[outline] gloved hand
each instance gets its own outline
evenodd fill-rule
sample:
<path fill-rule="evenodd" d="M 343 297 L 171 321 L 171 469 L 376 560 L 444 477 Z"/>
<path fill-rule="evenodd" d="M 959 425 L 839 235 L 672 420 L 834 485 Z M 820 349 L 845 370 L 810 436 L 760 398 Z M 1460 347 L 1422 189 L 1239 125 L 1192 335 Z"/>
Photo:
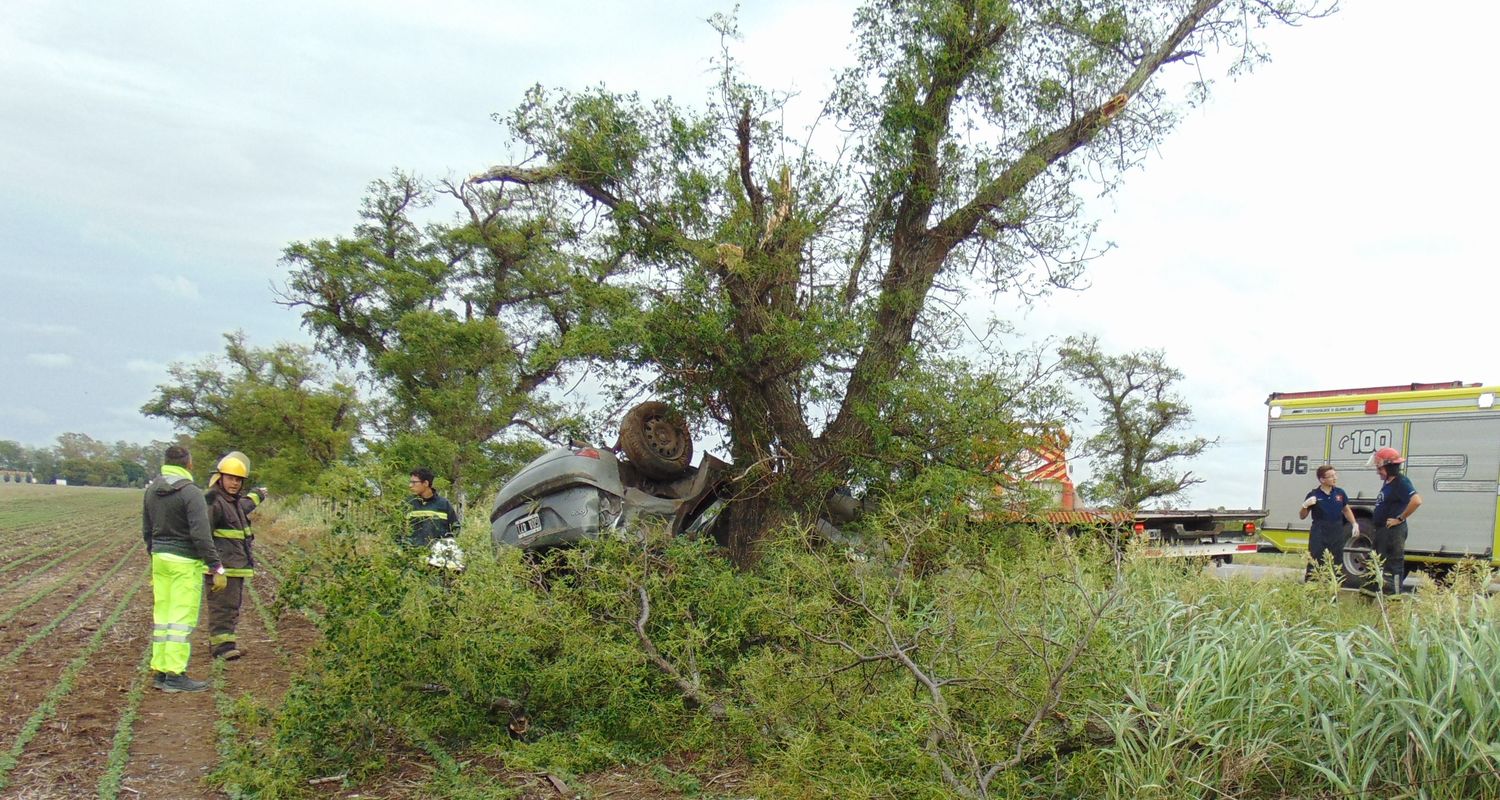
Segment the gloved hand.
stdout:
<path fill-rule="evenodd" d="M 1301 508 L 1308 509 L 1314 506 L 1318 502 L 1316 497 L 1309 497 L 1302 503 Z"/>
<path fill-rule="evenodd" d="M 270 497 L 268 489 L 264 487 L 255 487 L 252 491 L 258 494 L 263 502 Z"/>
<path fill-rule="evenodd" d="M 218 572 L 212 575 L 212 586 L 211 591 L 216 592 L 223 591 L 227 586 L 227 576 L 222 572 Z"/>

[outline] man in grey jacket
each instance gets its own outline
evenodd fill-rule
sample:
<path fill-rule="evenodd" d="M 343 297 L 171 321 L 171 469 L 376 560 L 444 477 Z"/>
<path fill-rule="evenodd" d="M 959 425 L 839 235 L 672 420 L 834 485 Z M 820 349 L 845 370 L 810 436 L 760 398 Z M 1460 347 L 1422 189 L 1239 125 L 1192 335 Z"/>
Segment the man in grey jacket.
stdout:
<path fill-rule="evenodd" d="M 151 667 L 155 674 L 153 686 L 167 692 L 199 692 L 207 688 L 207 681 L 190 679 L 186 674 L 191 651 L 190 638 L 198 619 L 204 572 L 212 576 L 211 591 L 222 591 L 228 580 L 214 544 L 203 492 L 193 482 L 191 456 L 186 448 L 174 445 L 166 449 L 161 474 L 145 488 L 142 533 L 151 558 L 154 605 Z"/>

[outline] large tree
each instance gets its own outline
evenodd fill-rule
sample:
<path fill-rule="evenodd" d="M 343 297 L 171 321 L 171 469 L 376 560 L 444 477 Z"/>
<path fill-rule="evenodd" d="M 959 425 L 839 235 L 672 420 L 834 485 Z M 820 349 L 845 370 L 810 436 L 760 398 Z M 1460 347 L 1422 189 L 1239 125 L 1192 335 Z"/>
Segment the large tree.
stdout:
<path fill-rule="evenodd" d="M 156 396 L 141 408 L 143 415 L 171 420 L 182 430 L 192 433 L 196 465 L 205 474 L 223 453 L 238 449 L 251 458 L 252 480 L 279 493 L 299 492 L 324 469 L 351 456 L 359 430 L 361 405 L 351 384 L 328 377 L 307 347 L 284 344 L 269 348 L 253 348 L 246 343 L 243 332 L 225 334 L 225 352 L 223 358 L 208 358 L 196 364 L 174 364 L 168 369 L 172 380 L 157 387 Z"/>
<path fill-rule="evenodd" d="M 1152 500 L 1169 500 L 1203 480 L 1179 466 L 1217 443 L 1204 437 L 1177 438 L 1192 424 L 1191 409 L 1173 387 L 1184 375 L 1166 363 L 1163 351 L 1150 349 L 1113 356 L 1101 350 L 1095 336 L 1071 336 L 1060 349 L 1061 368 L 1098 401 L 1099 431 L 1083 444 L 1095 475 L 1080 488 L 1089 501 L 1134 509 Z"/>
<path fill-rule="evenodd" d="M 1323 13 L 1316 0 L 872 0 L 857 15 L 856 63 L 842 76 L 820 120 L 845 138 L 831 156 L 801 144 L 818 138 L 782 129 L 784 99 L 742 83 L 726 54 L 718 94 L 701 112 L 597 88 L 577 93 L 534 90 L 509 121 L 531 158 L 474 174 L 472 185 L 526 188 L 572 219 L 596 222 L 578 252 L 604 258 L 649 290 L 648 314 L 632 359 L 661 378 L 656 388 L 725 427 L 747 491 L 735 518 L 736 541 L 746 544 L 778 508 L 815 505 L 819 496 L 807 488 L 845 480 L 872 435 L 906 412 L 898 401 L 931 353 L 947 345 L 940 324 L 979 281 L 996 290 L 1036 291 L 1070 283 L 1091 251 L 1079 192 L 1110 188 L 1172 130 L 1180 103 L 1204 97 L 1207 69 L 1245 66 L 1265 57 L 1252 36 L 1261 28 Z M 723 33 L 733 35 L 732 21 L 717 20 Z"/>
<path fill-rule="evenodd" d="M 398 172 L 389 179 L 372 182 L 352 236 L 292 244 L 284 253 L 290 275 L 282 296 L 285 305 L 300 310 L 305 324 L 338 362 L 357 368 L 375 391 L 375 421 L 383 448 L 412 466 L 426 463 L 464 492 L 481 493 L 536 453 L 536 439 L 565 441 L 579 421 L 546 390 L 558 385 L 570 366 L 612 352 L 620 330 L 613 321 L 636 310 L 631 293 L 604 281 L 613 265 L 588 256 L 562 257 L 567 243 L 577 239 L 575 224 L 532 198 L 512 198 L 505 188 L 465 184 L 434 184 Z M 423 221 L 438 200 L 455 212 Z"/>

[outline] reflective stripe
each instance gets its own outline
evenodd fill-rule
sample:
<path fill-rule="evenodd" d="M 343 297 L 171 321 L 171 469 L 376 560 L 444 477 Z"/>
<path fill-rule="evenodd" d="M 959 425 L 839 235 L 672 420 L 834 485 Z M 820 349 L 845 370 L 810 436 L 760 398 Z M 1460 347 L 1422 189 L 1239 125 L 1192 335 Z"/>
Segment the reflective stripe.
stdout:
<path fill-rule="evenodd" d="M 184 635 L 158 634 L 153 637 L 153 642 L 166 643 L 190 643 L 189 637 Z"/>
<path fill-rule="evenodd" d="M 427 518 L 444 519 L 448 518 L 448 512 L 444 511 L 422 510 L 412 510 L 406 515 L 408 519 L 419 518 Z"/>
<path fill-rule="evenodd" d="M 158 631 L 181 631 L 189 633 L 193 631 L 195 626 L 178 623 L 154 623 L 154 629 Z"/>
<path fill-rule="evenodd" d="M 224 574 L 229 577 L 240 577 L 244 578 L 253 577 L 254 573 L 253 568 L 234 568 L 224 567 Z M 205 569 L 204 574 L 211 577 L 214 573 L 214 570 Z"/>
<path fill-rule="evenodd" d="M 246 538 L 246 531 L 237 529 L 217 529 L 212 532 L 214 537 L 227 539 L 242 540 Z"/>
<path fill-rule="evenodd" d="M 211 636 L 210 641 L 211 644 L 216 646 L 227 642 L 231 643 L 236 641 L 236 636 L 233 632 L 226 634 L 219 634 Z"/>

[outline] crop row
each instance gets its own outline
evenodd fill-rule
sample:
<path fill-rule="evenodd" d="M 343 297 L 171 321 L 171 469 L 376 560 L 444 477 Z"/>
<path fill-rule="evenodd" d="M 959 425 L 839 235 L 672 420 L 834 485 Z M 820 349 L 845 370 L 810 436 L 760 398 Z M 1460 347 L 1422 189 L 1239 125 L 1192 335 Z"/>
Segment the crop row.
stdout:
<path fill-rule="evenodd" d="M 129 546 L 105 554 L 105 558 L 90 558 L 82 561 L 67 572 L 50 583 L 36 590 L 30 595 L 9 610 L 0 615 L 0 625 L 4 625 L 33 605 L 44 599 L 63 587 L 69 585 L 86 570 L 97 569 L 97 564 L 118 552 L 122 560 L 129 557 Z M 24 585 L 33 579 L 35 575 L 29 575 L 19 580 L 17 585 Z"/>
<path fill-rule="evenodd" d="M 54 714 L 60 701 L 72 690 L 77 675 L 88 665 L 91 658 L 100 648 L 106 635 L 113 630 L 123 616 L 129 605 L 145 584 L 137 582 L 117 603 L 111 613 L 95 632 L 82 651 L 67 666 L 52 689 L 26 722 L 9 750 L 0 756 L 0 790 L 8 784 L 10 774 L 19 761 L 19 757 L 44 722 Z"/>
<path fill-rule="evenodd" d="M 104 574 L 87 589 L 79 594 L 74 600 L 43 627 L 34 632 L 10 652 L 0 659 L 0 669 L 7 668 L 13 664 L 34 645 L 49 635 L 78 608 L 105 585 L 117 573 L 127 564 L 131 557 L 128 552 L 109 571 Z M 133 596 L 142 584 L 138 584 L 129 592 Z"/>

